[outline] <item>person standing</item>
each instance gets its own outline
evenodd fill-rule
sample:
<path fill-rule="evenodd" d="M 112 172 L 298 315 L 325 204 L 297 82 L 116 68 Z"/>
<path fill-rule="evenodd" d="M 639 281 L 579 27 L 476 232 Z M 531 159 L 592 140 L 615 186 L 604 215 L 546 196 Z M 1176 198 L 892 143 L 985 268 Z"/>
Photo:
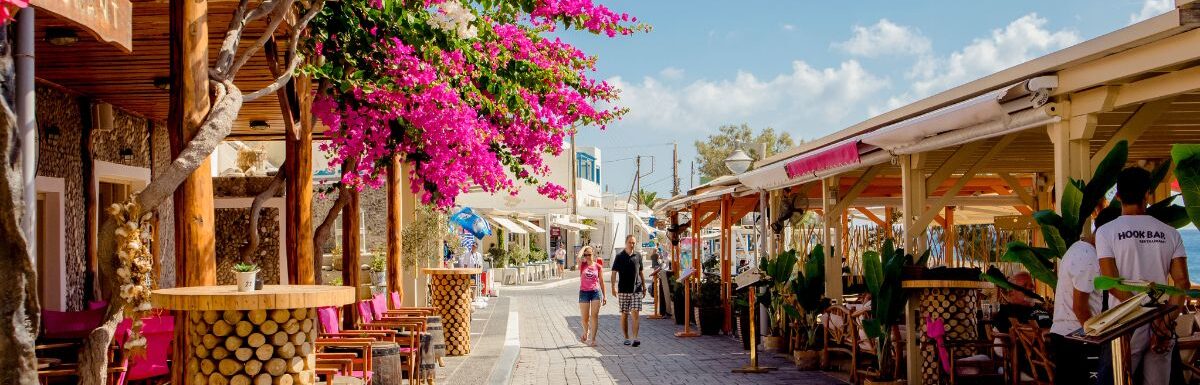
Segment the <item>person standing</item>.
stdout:
<path fill-rule="evenodd" d="M 564 247 L 560 246 L 555 253 L 555 258 L 558 276 L 561 277 L 563 274 L 565 266 L 567 253 Z"/>
<path fill-rule="evenodd" d="M 1102 293 L 1095 290 L 1094 279 L 1101 273 L 1093 235 L 1086 235 L 1070 246 L 1059 263 L 1058 280 L 1056 289 L 1052 324 L 1049 337 L 1055 364 L 1054 377 L 1057 382 L 1067 384 L 1092 384 L 1091 373 L 1098 368 L 1088 362 L 1100 354 L 1097 346 L 1076 342 L 1065 337 L 1082 327 L 1085 322 L 1101 311 Z M 1095 227 L 1101 227 L 1114 217 L 1106 218 L 1101 216 L 1095 218 Z M 1093 212 L 1099 212 L 1104 206 L 1102 201 Z"/>
<path fill-rule="evenodd" d="M 615 256 L 611 269 L 613 274 L 611 280 L 615 282 L 612 289 L 613 293 L 619 300 L 619 308 L 621 315 L 621 326 L 625 339 L 624 344 L 636 347 L 640 346 L 639 334 L 639 323 L 642 299 L 645 289 L 642 283 L 642 255 L 635 250 L 636 238 L 631 234 L 625 237 L 625 248 Z M 632 340 L 629 326 L 632 322 Z M 628 320 L 632 314 L 632 321 Z"/>
<path fill-rule="evenodd" d="M 1138 280 L 1165 285 L 1169 283 L 1180 289 L 1190 289 L 1186 252 L 1179 232 L 1174 228 L 1146 214 L 1146 206 L 1152 186 L 1150 173 L 1144 169 L 1133 167 L 1122 170 L 1117 179 L 1117 195 L 1121 202 L 1122 215 L 1096 230 L 1096 246 L 1101 274 L 1108 277 L 1117 277 L 1128 280 Z M 1135 373 L 1141 372 L 1141 378 L 1134 379 L 1134 383 L 1151 384 L 1170 384 L 1172 353 L 1175 344 L 1172 323 L 1179 312 L 1175 311 L 1135 330 L 1130 339 L 1130 368 Z M 1110 360 L 1104 360 L 1100 384 L 1111 383 L 1113 367 Z M 1109 301 L 1125 301 L 1132 297 L 1131 293 L 1115 289 L 1109 289 Z M 1168 298 L 1171 305 L 1181 306 L 1185 302 L 1183 296 L 1175 295 Z M 1101 354 L 1107 358 L 1111 354 Z"/>
<path fill-rule="evenodd" d="M 580 273 L 579 307 L 581 314 L 582 332 L 579 341 L 595 347 L 598 327 L 598 315 L 600 307 L 606 303 L 605 292 L 605 285 L 602 273 L 602 268 L 597 261 L 597 257 L 590 246 L 585 246 L 580 250 L 577 269 Z"/>

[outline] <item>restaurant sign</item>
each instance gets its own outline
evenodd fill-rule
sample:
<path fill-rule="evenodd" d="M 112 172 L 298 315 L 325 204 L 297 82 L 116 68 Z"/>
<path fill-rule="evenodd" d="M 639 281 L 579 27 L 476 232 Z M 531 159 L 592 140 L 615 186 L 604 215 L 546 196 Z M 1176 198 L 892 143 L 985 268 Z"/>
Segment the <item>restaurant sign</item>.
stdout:
<path fill-rule="evenodd" d="M 114 45 L 127 52 L 132 52 L 132 6 L 130 0 L 31 0 L 30 4 L 41 10 L 49 12 L 78 25 L 93 34 L 97 39 Z"/>

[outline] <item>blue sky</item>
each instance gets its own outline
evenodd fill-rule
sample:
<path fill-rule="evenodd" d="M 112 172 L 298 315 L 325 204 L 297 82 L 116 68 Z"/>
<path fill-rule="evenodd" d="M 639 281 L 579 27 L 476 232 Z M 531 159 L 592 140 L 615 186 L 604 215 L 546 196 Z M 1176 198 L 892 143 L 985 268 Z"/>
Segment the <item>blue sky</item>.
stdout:
<path fill-rule="evenodd" d="M 601 147 L 605 184 L 610 192 L 622 194 L 629 190 L 634 169 L 633 155 L 655 156 L 655 173 L 643 178 L 643 188 L 669 194 L 671 142 L 679 142 L 682 188 L 688 188 L 688 169 L 695 156 L 694 141 L 716 132 L 719 125 L 744 123 L 788 132 L 795 138 L 815 139 L 896 107 L 1036 57 L 1118 29 L 1173 8 L 1174 0 L 946 1 L 826 1 L 598 0 L 614 9 L 627 12 L 654 26 L 650 33 L 612 39 L 569 32 L 564 39 L 599 57 L 597 76 L 617 85 L 623 91 L 621 104 L 631 109 L 626 118 L 604 130 L 582 128 L 576 144 Z"/>

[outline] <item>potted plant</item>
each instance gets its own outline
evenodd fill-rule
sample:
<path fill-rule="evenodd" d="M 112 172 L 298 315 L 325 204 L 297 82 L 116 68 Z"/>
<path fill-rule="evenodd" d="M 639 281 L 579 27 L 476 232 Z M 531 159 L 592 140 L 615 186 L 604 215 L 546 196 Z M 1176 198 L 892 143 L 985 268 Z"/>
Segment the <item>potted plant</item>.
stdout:
<path fill-rule="evenodd" d="M 817 244 L 812 249 L 803 265 L 803 270 L 796 272 L 790 282 L 788 293 L 791 304 L 786 304 L 784 308 L 789 315 L 797 320 L 799 337 L 798 344 L 793 352 L 793 359 L 800 370 L 817 370 L 820 365 L 820 355 L 822 344 L 819 337 L 822 328 L 817 322 L 817 318 L 829 305 L 829 300 L 825 297 L 824 250 L 821 244 Z"/>
<path fill-rule="evenodd" d="M 381 253 L 374 253 L 368 265 L 371 275 L 372 281 L 374 286 L 387 286 L 386 277 L 386 270 L 387 260 L 385 254 Z"/>
<path fill-rule="evenodd" d="M 234 265 L 233 269 L 236 275 L 237 288 L 239 292 L 245 292 L 254 291 L 256 287 L 257 275 L 259 268 L 256 264 L 252 263 L 242 262 Z"/>
<path fill-rule="evenodd" d="M 529 261 L 529 252 L 517 245 L 510 245 L 509 249 L 507 253 L 511 261 L 512 265 L 520 267 L 521 266 L 525 266 Z"/>
<path fill-rule="evenodd" d="M 508 265 L 508 258 L 505 251 L 499 247 L 493 244 L 487 251 L 487 257 L 493 268 L 506 268 Z"/>
<path fill-rule="evenodd" d="M 904 267 L 913 265 L 926 266 L 929 256 L 929 249 L 921 257 L 916 258 L 910 254 L 905 254 L 904 250 L 894 248 L 892 239 L 886 239 L 881 251 L 867 251 L 863 253 L 864 274 L 867 288 L 872 296 L 871 318 L 863 321 L 863 327 L 868 337 L 875 340 L 878 352 L 878 375 L 872 380 L 867 380 L 866 384 L 898 384 L 904 382 L 899 379 L 898 349 L 894 348 L 893 339 L 902 316 L 906 298 L 901 286 Z"/>
<path fill-rule="evenodd" d="M 702 267 L 704 272 L 702 281 L 696 291 L 692 293 L 692 303 L 696 310 L 696 318 L 702 335 L 714 335 L 719 333 L 723 323 L 723 308 L 721 300 L 721 282 L 720 277 L 716 272 L 719 261 L 715 258 L 711 258 L 703 263 Z"/>
<path fill-rule="evenodd" d="M 784 347 L 782 342 L 784 338 L 779 333 L 786 331 L 786 317 L 784 307 L 786 303 L 784 296 L 790 290 L 789 285 L 797 259 L 795 250 L 789 250 L 779 254 L 774 259 L 764 258 L 759 265 L 769 283 L 763 291 L 759 293 L 757 298 L 758 302 L 767 305 L 767 312 L 771 327 L 771 334 L 764 336 L 763 341 L 764 349 L 768 351 L 781 351 Z"/>

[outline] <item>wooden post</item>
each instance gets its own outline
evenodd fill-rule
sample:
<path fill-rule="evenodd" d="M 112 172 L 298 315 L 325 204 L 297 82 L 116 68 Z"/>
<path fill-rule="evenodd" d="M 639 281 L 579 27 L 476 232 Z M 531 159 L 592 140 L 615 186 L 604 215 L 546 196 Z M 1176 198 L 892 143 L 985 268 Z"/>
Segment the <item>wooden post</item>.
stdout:
<path fill-rule="evenodd" d="M 197 132 L 210 108 L 208 77 L 208 56 L 207 0 L 171 1 L 169 5 L 169 58 L 171 84 L 169 96 L 168 130 L 172 157 L 177 156 Z M 202 286 L 216 284 L 215 237 L 215 218 L 210 160 L 206 159 L 174 192 L 176 286 Z M 176 326 L 181 332 L 177 333 L 174 345 L 175 357 L 185 357 L 189 343 L 186 331 L 186 317 L 181 313 L 176 315 Z M 186 360 L 181 360 L 172 368 L 172 383 L 184 383 Z"/>
<path fill-rule="evenodd" d="M 387 170 L 387 275 L 388 289 L 399 293 L 399 297 L 403 298 L 405 293 L 402 277 L 403 273 L 402 245 L 403 187 L 401 180 L 406 177 L 402 173 L 403 161 L 401 155 L 393 155 L 391 163 Z M 391 303 L 394 308 L 402 307 L 402 303 Z"/>
<path fill-rule="evenodd" d="M 884 219 L 885 225 L 883 231 L 886 239 L 894 239 L 894 230 L 892 225 L 895 219 L 895 215 L 894 208 L 890 206 L 884 208 L 885 219 Z"/>
<path fill-rule="evenodd" d="M 299 76 L 293 80 L 299 95 L 299 124 L 294 125 L 294 132 L 285 133 L 285 146 L 287 173 L 285 188 L 285 230 L 288 243 L 287 256 L 289 271 L 289 282 L 297 284 L 316 284 L 319 271 L 317 264 L 320 260 L 313 242 L 314 232 L 312 220 L 313 184 L 312 142 L 313 134 L 313 119 L 311 115 L 311 78 Z"/>
<path fill-rule="evenodd" d="M 722 331 L 726 334 L 730 334 L 732 327 L 732 297 L 730 289 L 732 262 L 732 225 L 733 219 L 731 216 L 732 197 L 727 195 L 721 198 L 721 251 L 720 256 L 721 266 L 721 297 L 724 317 Z"/>
<path fill-rule="evenodd" d="M 696 337 L 700 335 L 698 332 L 690 330 L 691 318 L 692 312 L 690 299 L 693 284 L 700 273 L 700 262 L 702 251 L 702 245 L 700 242 L 701 229 L 700 222 L 699 210 L 698 206 L 693 206 L 692 209 L 691 229 L 693 234 L 692 251 L 692 264 L 695 271 L 690 279 L 684 281 L 684 327 L 682 331 L 675 333 L 675 337 L 684 338 Z M 682 275 L 684 271 L 682 267 L 679 270 Z M 674 317 L 680 317 L 677 313 Z"/>
<path fill-rule="evenodd" d="M 926 176 L 923 168 L 925 154 L 900 155 L 900 161 L 902 180 L 902 203 L 903 237 L 902 244 L 906 253 L 920 255 L 924 250 L 925 228 L 914 228 L 914 223 L 924 210 L 927 197 L 926 192 Z M 910 326 L 907 331 L 905 350 L 908 384 L 913 385 L 920 385 L 924 382 L 921 373 L 921 363 L 922 357 L 917 340 L 919 328 Z M 917 325 L 916 310 L 917 301 L 908 300 L 905 307 L 905 321 L 907 325 Z"/>
<path fill-rule="evenodd" d="M 836 254 L 840 250 L 835 250 L 833 243 L 836 239 L 830 230 L 836 226 L 840 228 L 840 222 L 841 212 L 834 209 L 838 205 L 838 182 L 837 177 L 830 177 L 821 180 L 822 196 L 822 242 L 825 256 L 824 269 L 826 284 L 826 296 L 832 300 L 834 304 L 841 304 L 843 291 L 842 284 L 842 275 L 840 254 Z"/>
<path fill-rule="evenodd" d="M 349 198 L 341 213 L 342 227 L 342 271 L 343 285 L 353 287 L 356 293 L 356 298 L 362 298 L 358 294 L 360 280 L 359 276 L 360 270 L 360 242 L 359 193 L 354 187 L 345 189 L 341 193 L 347 193 Z M 345 314 L 343 318 L 344 328 L 353 329 L 357 317 L 357 309 L 354 303 L 346 306 Z M 350 165 L 343 165 L 343 173 L 352 172 Z"/>
<path fill-rule="evenodd" d="M 424 266 L 423 258 L 418 258 L 418 263 L 414 268 L 402 271 L 402 281 L 406 287 L 405 294 L 402 299 L 404 306 L 427 306 L 429 293 L 425 283 L 428 276 L 421 272 L 421 267 L 435 267 L 433 266 Z M 402 206 L 401 211 L 401 225 L 406 226 L 416 221 L 417 196 L 410 187 L 410 182 L 408 178 L 403 176 L 409 175 L 410 165 L 402 162 L 401 168 L 400 189 Z"/>
<path fill-rule="evenodd" d="M 209 110 L 207 0 L 202 0 L 188 1 L 172 1 L 170 5 L 170 38 L 171 78 L 169 115 L 168 119 L 172 156 L 177 156 L 197 132 Z M 177 286 L 195 286 L 212 285 L 216 283 L 213 191 L 210 167 L 210 159 L 206 159 L 180 186 L 175 193 Z"/>
<path fill-rule="evenodd" d="M 955 260 L 955 246 L 957 242 L 956 238 L 957 234 L 954 230 L 955 226 L 954 213 L 957 207 L 953 206 L 947 206 L 944 208 L 945 212 L 945 224 L 943 229 L 944 233 L 944 252 L 946 265 L 950 267 L 958 267 L 958 263 Z"/>

